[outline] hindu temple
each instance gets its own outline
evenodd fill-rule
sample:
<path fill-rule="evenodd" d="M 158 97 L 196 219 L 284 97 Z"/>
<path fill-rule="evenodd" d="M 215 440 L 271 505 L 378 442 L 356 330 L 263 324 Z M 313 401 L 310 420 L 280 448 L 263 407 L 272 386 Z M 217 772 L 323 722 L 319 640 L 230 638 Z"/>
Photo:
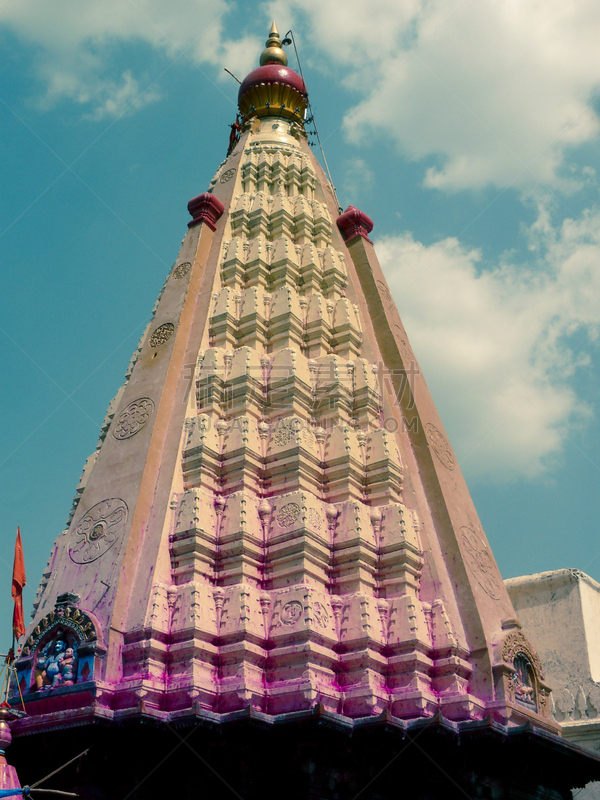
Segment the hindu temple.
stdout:
<path fill-rule="evenodd" d="M 573 788 L 600 777 L 600 760 L 563 739 L 550 711 L 550 686 L 537 652 L 521 628 L 370 240 L 374 222 L 355 206 L 340 210 L 334 190 L 308 144 L 306 130 L 307 91 L 302 77 L 292 69 L 274 24 L 259 64 L 239 86 L 239 125 L 234 126 L 228 153 L 207 189 L 189 202 L 182 243 L 124 379 L 107 412 L 96 449 L 85 464 L 67 527 L 55 540 L 16 665 L 17 677 L 10 702 L 27 713 L 13 722 L 9 759 L 21 776 L 34 758 L 41 772 L 89 747 L 88 755 L 59 778 L 62 789 L 93 798 L 219 797 L 257 798 L 569 798 Z"/>

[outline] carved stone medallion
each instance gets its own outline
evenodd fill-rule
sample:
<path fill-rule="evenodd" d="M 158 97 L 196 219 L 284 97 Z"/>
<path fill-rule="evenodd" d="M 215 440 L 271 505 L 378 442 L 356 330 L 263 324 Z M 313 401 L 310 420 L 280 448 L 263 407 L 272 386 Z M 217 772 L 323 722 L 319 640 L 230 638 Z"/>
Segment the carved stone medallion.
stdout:
<path fill-rule="evenodd" d="M 277 522 L 282 527 L 291 527 L 297 520 L 300 514 L 300 506 L 296 503 L 291 502 L 281 507 L 277 515 Z"/>
<path fill-rule="evenodd" d="M 411 348 L 407 340 L 406 335 L 402 327 L 398 323 L 394 323 L 394 332 L 400 353 L 405 364 L 410 361 L 414 362 L 415 358 Z"/>
<path fill-rule="evenodd" d="M 329 620 L 329 615 L 325 607 L 318 601 L 313 604 L 313 611 L 314 617 L 317 623 L 321 627 L 325 627 Z"/>
<path fill-rule="evenodd" d="M 190 262 L 183 262 L 174 268 L 171 276 L 175 279 L 181 279 L 190 272 L 192 266 Z"/>
<path fill-rule="evenodd" d="M 387 304 L 392 304 L 393 302 L 392 297 L 387 287 L 383 281 L 377 279 L 376 283 L 383 298 L 386 300 Z"/>
<path fill-rule="evenodd" d="M 281 622 L 286 625 L 292 625 L 296 623 L 300 620 L 302 613 L 302 606 L 300 602 L 296 601 L 291 601 L 286 604 L 283 607 L 280 614 Z"/>
<path fill-rule="evenodd" d="M 102 501 L 93 506 L 82 518 L 72 534 L 69 555 L 73 563 L 84 564 L 91 563 L 105 554 L 123 534 L 128 516 L 128 508 L 125 502 L 118 498 L 111 498 Z"/>
<path fill-rule="evenodd" d="M 462 526 L 459 532 L 465 552 L 465 560 L 477 581 L 487 594 L 494 600 L 500 599 L 500 589 L 494 562 L 487 547 L 473 529 L 467 526 Z"/>
<path fill-rule="evenodd" d="M 147 422 L 154 409 L 154 402 L 149 398 L 139 398 L 128 405 L 120 415 L 113 428 L 113 434 L 116 439 L 123 440 L 130 438 L 136 434 Z"/>
<path fill-rule="evenodd" d="M 223 184 L 229 181 L 235 174 L 236 170 L 232 168 L 223 173 L 219 179 L 219 183 Z"/>
<path fill-rule="evenodd" d="M 322 517 L 316 509 L 310 508 L 307 513 L 307 518 L 310 525 L 317 530 L 321 530 L 322 526 Z"/>
<path fill-rule="evenodd" d="M 154 330 L 150 338 L 149 343 L 150 347 L 155 348 L 165 343 L 170 338 L 174 331 L 174 327 L 173 323 L 165 323 Z"/>
<path fill-rule="evenodd" d="M 425 426 L 426 437 L 430 447 L 439 460 L 447 469 L 452 470 L 456 467 L 456 462 L 449 444 L 441 432 L 431 423 L 427 423 Z"/>
<path fill-rule="evenodd" d="M 312 450 L 316 450 L 316 440 L 314 435 L 308 428 L 304 427 L 301 432 L 302 441 L 304 446 Z"/>
<path fill-rule="evenodd" d="M 283 446 L 291 442 L 295 438 L 295 433 L 289 424 L 281 423 L 277 424 L 272 436 L 273 443 L 277 446 Z"/>

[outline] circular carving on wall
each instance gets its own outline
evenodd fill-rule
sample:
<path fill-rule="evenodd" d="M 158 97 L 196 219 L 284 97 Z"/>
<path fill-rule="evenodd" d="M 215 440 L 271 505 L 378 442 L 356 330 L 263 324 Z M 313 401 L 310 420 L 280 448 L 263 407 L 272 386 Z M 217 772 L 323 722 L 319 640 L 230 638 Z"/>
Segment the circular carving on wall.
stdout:
<path fill-rule="evenodd" d="M 473 529 L 467 526 L 462 526 L 459 531 L 465 551 L 465 560 L 480 585 L 484 590 L 492 599 L 496 600 L 500 599 L 500 590 L 496 573 L 495 565 L 486 545 L 477 535 Z"/>
<path fill-rule="evenodd" d="M 166 323 L 156 328 L 152 334 L 149 341 L 149 346 L 155 348 L 165 343 L 170 338 L 174 331 L 174 323 Z"/>
<path fill-rule="evenodd" d="M 282 446 L 292 441 L 294 437 L 294 432 L 289 426 L 285 425 L 278 425 L 272 436 L 273 442 L 277 446 Z"/>
<path fill-rule="evenodd" d="M 303 444 L 307 447 L 313 450 L 316 448 L 316 440 L 314 435 L 311 431 L 306 428 L 303 428 L 301 433 Z"/>
<path fill-rule="evenodd" d="M 174 268 L 172 275 L 173 279 L 178 279 L 182 278 L 190 272 L 192 266 L 190 262 L 183 262 Z"/>
<path fill-rule="evenodd" d="M 296 601 L 291 601 L 286 604 L 283 607 L 280 614 L 281 622 L 286 625 L 292 625 L 296 623 L 300 620 L 302 613 L 302 606 L 300 602 Z"/>
<path fill-rule="evenodd" d="M 277 515 L 277 522 L 282 527 L 290 527 L 296 522 L 300 514 L 300 506 L 296 503 L 291 502 L 281 507 Z"/>
<path fill-rule="evenodd" d="M 324 627 L 326 626 L 329 620 L 329 615 L 324 605 L 318 601 L 313 604 L 313 613 L 316 621 L 319 626 Z"/>
<path fill-rule="evenodd" d="M 127 439 L 135 435 L 147 422 L 154 409 L 154 402 L 149 398 L 139 398 L 128 405 L 119 416 L 113 428 L 113 434 L 116 439 L 121 440 Z"/>
<path fill-rule="evenodd" d="M 69 549 L 69 556 L 74 563 L 83 564 L 91 563 L 106 553 L 123 534 L 128 516 L 128 508 L 125 502 L 118 498 L 111 498 L 102 501 L 93 506 L 82 518 L 75 529 L 72 536 L 72 542 Z"/>
<path fill-rule="evenodd" d="M 404 362 L 414 362 L 415 358 L 411 348 L 407 340 L 406 335 L 402 327 L 397 323 L 394 324 L 395 332 L 395 336 L 397 344 Z"/>
<path fill-rule="evenodd" d="M 308 510 L 307 517 L 308 521 L 311 526 L 317 530 L 321 530 L 322 526 L 322 518 L 318 511 L 312 508 Z"/>
<path fill-rule="evenodd" d="M 453 470 L 456 465 L 455 459 L 449 444 L 443 434 L 431 423 L 425 424 L 425 430 L 429 446 L 442 464 L 449 470 Z"/>
<path fill-rule="evenodd" d="M 229 181 L 235 174 L 236 170 L 232 168 L 223 173 L 220 178 L 219 181 L 222 185 L 223 184 Z"/>
<path fill-rule="evenodd" d="M 392 303 L 393 301 L 389 290 L 383 281 L 377 279 L 376 283 L 382 296 L 384 297 L 388 304 Z"/>

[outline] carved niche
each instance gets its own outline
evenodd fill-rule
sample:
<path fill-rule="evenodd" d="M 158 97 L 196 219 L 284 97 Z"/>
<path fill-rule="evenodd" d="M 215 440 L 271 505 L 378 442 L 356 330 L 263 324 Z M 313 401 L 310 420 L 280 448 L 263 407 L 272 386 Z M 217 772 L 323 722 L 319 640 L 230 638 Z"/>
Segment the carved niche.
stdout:
<path fill-rule="evenodd" d="M 536 652 L 528 640 L 521 631 L 514 631 L 507 634 L 502 644 L 501 652 L 503 680 L 503 686 L 506 699 L 520 707 L 545 717 L 549 717 L 549 706 L 548 701 L 550 690 L 544 681 L 544 676 L 541 662 Z"/>
<path fill-rule="evenodd" d="M 21 694 L 52 691 L 93 680 L 97 659 L 106 655 L 106 649 L 101 640 L 99 629 L 92 614 L 83 611 L 78 608 L 79 597 L 71 593 L 66 593 L 58 596 L 54 609 L 41 620 L 26 640 L 21 655 L 16 661 L 17 677 Z"/>

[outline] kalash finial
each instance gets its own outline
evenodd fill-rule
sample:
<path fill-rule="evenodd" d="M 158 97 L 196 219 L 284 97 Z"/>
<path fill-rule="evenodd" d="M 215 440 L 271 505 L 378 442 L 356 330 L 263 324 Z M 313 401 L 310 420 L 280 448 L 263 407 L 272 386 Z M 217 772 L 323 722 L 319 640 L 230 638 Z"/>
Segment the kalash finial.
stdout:
<path fill-rule="evenodd" d="M 266 48 L 263 52 L 260 58 L 260 65 L 264 66 L 268 64 L 279 64 L 287 67 L 288 61 L 287 55 L 282 48 L 282 43 L 275 22 L 273 21 L 268 39 L 266 42 Z"/>

